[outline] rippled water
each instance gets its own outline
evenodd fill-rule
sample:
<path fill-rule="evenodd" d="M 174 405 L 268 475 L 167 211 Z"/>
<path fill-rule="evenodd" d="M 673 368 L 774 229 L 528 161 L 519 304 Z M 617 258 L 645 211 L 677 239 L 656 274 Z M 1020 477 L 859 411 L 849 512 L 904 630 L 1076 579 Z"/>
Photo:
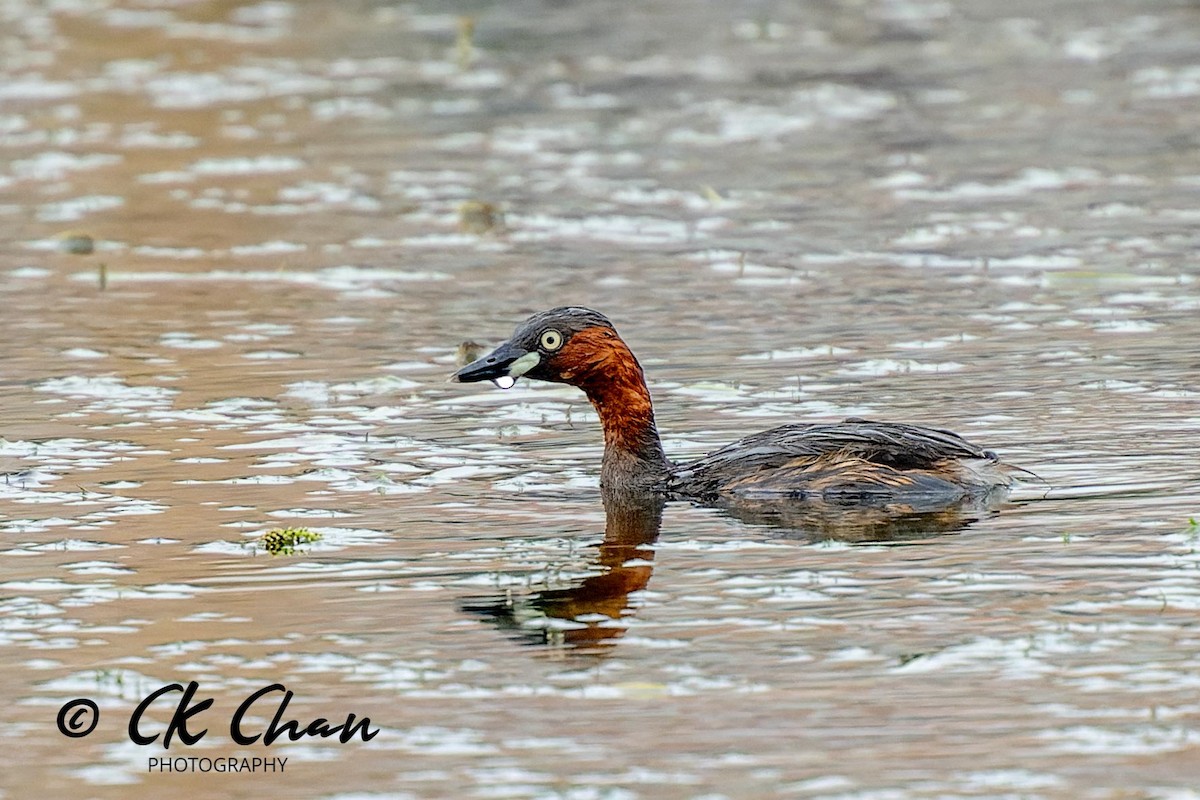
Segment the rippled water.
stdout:
<path fill-rule="evenodd" d="M 560 4 L 12 3 L 0 4 L 0 474 L 0 797 L 298 796 L 348 798 L 1200 798 L 1200 537 L 1198 248 L 1200 11 L 1194 3 L 925 1 Z M 508 392 L 445 383 L 461 340 L 499 341 L 529 312 L 565 302 L 591 305 L 609 314 L 646 365 L 669 455 L 688 457 L 770 424 L 858 415 L 950 426 L 1040 476 L 994 514 L 906 531 L 896 544 L 855 543 L 842 518 L 761 518 L 683 504 L 605 510 L 597 488 L 600 442 L 595 416 L 575 389 L 522 383 Z M 171 755 L 287 755 L 285 775 L 147 774 L 147 759 L 164 751 L 131 743 L 124 723 L 153 688 L 193 680 L 215 701 L 206 738 Z M 369 743 L 318 740 L 239 747 L 224 722 L 244 696 L 278 680 L 292 690 L 298 719 L 367 714 L 382 732 Z M 95 699 L 102 717 L 90 738 L 66 739 L 54 727 L 58 707 L 75 696 Z M 324 534 L 298 556 L 271 557 L 254 544 L 265 531 L 291 524 Z"/>

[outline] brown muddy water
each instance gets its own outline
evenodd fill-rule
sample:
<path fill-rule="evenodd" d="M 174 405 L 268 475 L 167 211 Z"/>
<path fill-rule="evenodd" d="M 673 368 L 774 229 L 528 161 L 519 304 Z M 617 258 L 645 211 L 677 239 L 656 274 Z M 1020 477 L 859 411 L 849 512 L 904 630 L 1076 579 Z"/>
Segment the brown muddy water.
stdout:
<path fill-rule="evenodd" d="M 1200 7 L 1193 2 L 853 0 L 712 3 L 206 3 L 7 0 L 0 10 L 0 798 L 660 798 L 1200 798 L 1200 468 L 1195 457 L 1200 415 Z M 462 339 L 497 342 L 534 309 L 581 303 L 609 314 L 645 363 L 669 454 L 685 458 L 771 424 L 859 415 L 949 426 L 1040 475 L 994 514 L 905 531 L 889 544 L 836 535 L 860 523 L 813 515 L 765 519 L 683 504 L 605 512 L 597 486 L 601 442 L 594 415 L 575 389 L 522 383 L 510 391 L 445 383 Z M 228 723 L 243 698 L 278 681 L 296 693 L 287 713 L 302 722 L 367 715 L 381 732 L 369 742 L 314 738 L 241 747 Z M 189 726 L 210 732 L 194 745 L 136 746 L 125 730 L 135 706 L 156 688 L 194 680 L 215 704 Z M 286 756 L 283 774 L 148 773 L 149 757 Z M 292 556 L 269 556 L 254 544 L 266 530 L 305 525 L 324 539 Z M 58 733 L 57 709 L 79 697 L 95 700 L 101 719 L 86 739 Z M 175 695 L 152 705 L 142 730 L 162 733 Z M 247 727 L 262 730 L 273 708 L 264 702 Z"/>

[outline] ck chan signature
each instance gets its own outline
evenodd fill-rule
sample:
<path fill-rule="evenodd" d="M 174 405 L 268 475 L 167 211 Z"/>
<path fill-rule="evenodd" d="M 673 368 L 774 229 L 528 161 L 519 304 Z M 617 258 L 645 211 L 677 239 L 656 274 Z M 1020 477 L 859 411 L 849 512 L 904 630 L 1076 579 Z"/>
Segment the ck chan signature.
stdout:
<path fill-rule="evenodd" d="M 238 745 L 251 745 L 261 741 L 267 747 L 285 735 L 292 742 L 306 737 L 335 738 L 346 744 L 356 737 L 365 742 L 374 738 L 380 730 L 372 727 L 370 717 L 348 713 L 342 723 L 334 724 L 324 718 L 317 718 L 305 724 L 289 717 L 286 710 L 295 694 L 282 684 L 276 683 L 255 691 L 241 702 L 229 720 L 228 733 Z M 148 746 L 160 740 L 165 750 L 176 736 L 184 745 L 191 746 L 202 740 L 210 728 L 199 729 L 205 714 L 215 702 L 212 698 L 196 699 L 200 683 L 193 681 L 184 686 L 178 682 L 166 685 L 150 693 L 137 706 L 129 718 L 127 729 L 130 740 L 139 745 Z M 61 733 L 72 738 L 87 737 L 98 725 L 100 714 L 97 704 L 88 698 L 78 698 L 63 705 L 58 713 L 57 724 Z M 165 730 L 155 730 L 149 720 L 143 721 L 143 714 L 159 700 L 175 693 L 181 694 Z M 264 728 L 247 720 L 249 714 L 264 716 L 269 713 L 271 703 L 275 704 L 273 717 Z"/>

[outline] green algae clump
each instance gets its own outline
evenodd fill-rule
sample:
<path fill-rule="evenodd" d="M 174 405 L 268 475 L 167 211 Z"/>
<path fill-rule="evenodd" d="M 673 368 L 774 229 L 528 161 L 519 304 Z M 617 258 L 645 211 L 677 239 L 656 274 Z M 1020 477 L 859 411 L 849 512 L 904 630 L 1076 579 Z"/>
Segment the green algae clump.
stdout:
<path fill-rule="evenodd" d="M 288 527 L 269 531 L 260 538 L 259 544 L 272 555 L 295 555 L 297 546 L 312 543 L 322 539 L 322 535 L 304 528 L 294 528 Z"/>

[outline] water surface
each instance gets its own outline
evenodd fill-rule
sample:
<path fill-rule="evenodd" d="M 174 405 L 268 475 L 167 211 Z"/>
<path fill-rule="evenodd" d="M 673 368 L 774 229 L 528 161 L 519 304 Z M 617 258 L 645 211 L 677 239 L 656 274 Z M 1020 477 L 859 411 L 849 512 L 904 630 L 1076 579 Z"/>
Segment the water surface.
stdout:
<path fill-rule="evenodd" d="M 1197 7 L 1192 3 L 978 2 L 660 3 L 641 8 L 594 4 L 14 3 L 0 9 L 0 298 L 0 699 L 0 797 L 300 796 L 326 798 L 1200 798 L 1200 588 L 1197 583 L 1200 288 L 1197 282 L 1200 92 Z M 857 415 L 949 426 L 1040 475 L 997 512 L 884 544 L 851 542 L 679 502 L 644 516 L 606 517 L 597 484 L 601 444 L 595 416 L 575 389 L 522 383 L 508 392 L 445 383 L 461 340 L 500 341 L 530 311 L 576 302 L 607 312 L 646 365 L 669 455 L 684 459 L 771 424 Z M 184 755 L 287 755 L 285 775 L 153 775 L 123 726 L 135 704 L 155 687 L 196 679 L 222 721 L 255 688 L 286 682 L 299 718 L 366 713 L 383 731 L 370 743 L 323 740 L 239 748 L 220 724 Z M 103 715 L 91 737 L 68 741 L 53 726 L 62 702 L 91 696 Z M 324 539 L 296 557 L 270 557 L 253 544 L 267 529 L 306 525 Z"/>

